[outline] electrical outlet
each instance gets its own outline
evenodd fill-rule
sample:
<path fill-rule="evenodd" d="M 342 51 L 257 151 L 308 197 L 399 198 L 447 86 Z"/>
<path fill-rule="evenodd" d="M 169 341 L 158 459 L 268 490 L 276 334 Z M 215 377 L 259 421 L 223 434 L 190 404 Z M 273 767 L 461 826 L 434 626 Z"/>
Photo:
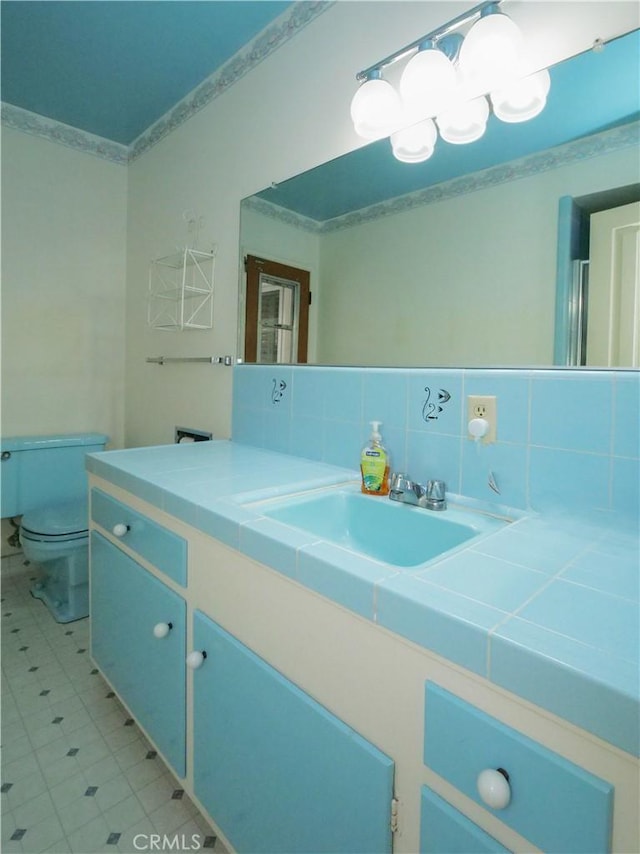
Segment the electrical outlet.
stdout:
<path fill-rule="evenodd" d="M 495 396 L 468 395 L 467 400 L 467 406 L 468 422 L 473 419 L 480 418 L 485 419 L 489 425 L 489 430 L 480 441 L 484 444 L 492 443 L 496 441 L 497 431 L 497 402 Z M 468 434 L 471 439 L 471 434 Z"/>

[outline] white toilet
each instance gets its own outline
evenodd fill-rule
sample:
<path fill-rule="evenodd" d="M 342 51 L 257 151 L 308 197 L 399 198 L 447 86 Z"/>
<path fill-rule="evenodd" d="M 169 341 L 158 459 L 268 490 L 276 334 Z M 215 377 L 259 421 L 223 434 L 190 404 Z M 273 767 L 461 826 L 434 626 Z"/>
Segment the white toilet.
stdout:
<path fill-rule="evenodd" d="M 13 437 L 1 440 L 1 518 L 22 516 L 20 524 L 20 540 L 25 557 L 36 566 L 39 575 L 31 590 L 32 595 L 46 604 L 58 622 L 64 623 L 86 617 L 89 611 L 88 578 L 88 498 L 85 454 L 104 450 L 108 437 L 93 433 L 36 437 Z"/>

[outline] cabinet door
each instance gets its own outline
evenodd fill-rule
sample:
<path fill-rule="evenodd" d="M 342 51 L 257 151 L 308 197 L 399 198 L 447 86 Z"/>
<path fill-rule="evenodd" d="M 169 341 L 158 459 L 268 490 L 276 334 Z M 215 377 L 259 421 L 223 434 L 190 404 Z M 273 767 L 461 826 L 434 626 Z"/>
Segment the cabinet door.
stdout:
<path fill-rule="evenodd" d="M 92 656 L 134 717 L 147 732 L 164 757 L 180 777 L 185 777 L 185 690 L 186 605 L 183 599 L 99 534 L 91 532 L 91 644 Z M 153 627 L 161 623 L 172 625 L 166 637 L 156 638 Z"/>
<path fill-rule="evenodd" d="M 392 851 L 390 822 L 394 764 L 390 759 L 203 614 L 196 611 L 194 621 L 195 647 L 208 653 L 202 665 L 194 674 L 194 781 L 196 794 L 239 854 L 329 852 L 379 854 Z"/>
<path fill-rule="evenodd" d="M 421 813 L 420 854 L 509 854 L 509 850 L 504 847 L 492 837 L 427 787 L 423 786 L 421 792 Z"/>

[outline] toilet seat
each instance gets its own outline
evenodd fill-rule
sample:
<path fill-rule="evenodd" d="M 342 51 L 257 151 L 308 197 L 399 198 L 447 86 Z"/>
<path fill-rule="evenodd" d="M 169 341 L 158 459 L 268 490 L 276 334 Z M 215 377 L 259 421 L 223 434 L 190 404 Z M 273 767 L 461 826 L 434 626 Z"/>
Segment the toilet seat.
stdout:
<path fill-rule="evenodd" d="M 21 526 L 21 537 L 34 541 L 45 542 L 64 542 L 88 538 L 88 504 L 86 499 L 78 499 L 73 501 L 61 503 L 52 506 L 36 509 L 28 512 L 22 517 Z"/>

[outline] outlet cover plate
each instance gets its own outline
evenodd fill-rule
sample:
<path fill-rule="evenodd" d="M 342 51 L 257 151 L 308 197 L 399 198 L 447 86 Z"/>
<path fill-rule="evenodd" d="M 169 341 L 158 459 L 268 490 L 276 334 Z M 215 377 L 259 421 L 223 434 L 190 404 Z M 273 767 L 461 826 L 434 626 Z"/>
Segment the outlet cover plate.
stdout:
<path fill-rule="evenodd" d="M 473 419 L 478 418 L 484 418 L 489 424 L 489 429 L 487 433 L 480 441 L 483 445 L 496 442 L 497 432 L 497 401 L 496 396 L 478 395 L 469 395 L 467 398 L 467 423 Z M 468 432 L 468 438 L 474 438 Z"/>

